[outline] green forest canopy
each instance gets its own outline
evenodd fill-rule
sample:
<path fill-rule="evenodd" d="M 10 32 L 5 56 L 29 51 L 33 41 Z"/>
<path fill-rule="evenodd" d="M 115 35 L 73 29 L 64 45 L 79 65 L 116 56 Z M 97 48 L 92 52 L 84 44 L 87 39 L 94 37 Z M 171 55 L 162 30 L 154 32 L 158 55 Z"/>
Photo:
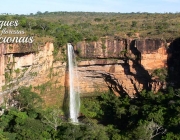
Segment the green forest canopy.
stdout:
<path fill-rule="evenodd" d="M 34 35 L 36 38 L 36 43 L 43 41 L 54 41 L 57 46 L 61 46 L 68 42 L 75 42 L 80 41 L 85 39 L 89 41 L 97 41 L 100 37 L 109 36 L 119 36 L 127 38 L 129 37 L 134 38 L 140 38 L 138 37 L 145 38 L 145 37 L 152 38 L 159 38 L 163 39 L 176 38 L 180 35 L 180 13 L 119 13 L 111 13 L 79 12 L 49 12 L 47 11 L 43 13 L 39 11 L 35 14 L 25 15 L 0 15 L 1 20 L 14 20 L 16 19 L 20 22 L 19 29 L 24 29 L 28 35 Z"/>

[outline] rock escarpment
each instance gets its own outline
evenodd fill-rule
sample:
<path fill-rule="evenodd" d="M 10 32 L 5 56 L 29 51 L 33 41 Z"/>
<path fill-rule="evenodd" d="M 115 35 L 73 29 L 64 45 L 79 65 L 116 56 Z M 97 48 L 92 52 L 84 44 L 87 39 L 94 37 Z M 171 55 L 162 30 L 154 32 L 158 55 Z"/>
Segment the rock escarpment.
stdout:
<path fill-rule="evenodd" d="M 168 79 L 171 85 L 177 87 L 179 87 L 180 85 L 180 62 L 179 64 L 180 58 L 180 38 L 176 38 L 175 40 L 171 41 L 171 43 L 169 43 L 168 52 L 168 62 L 167 60 L 168 68 L 168 72 L 169 76 Z"/>
<path fill-rule="evenodd" d="M 37 50 L 33 49 L 32 46 L 26 45 L 28 46 L 21 46 L 18 44 L 0 44 L 0 50 L 1 48 L 0 55 L 0 61 L 1 67 L 0 71 L 1 97 L 1 99 L 3 95 L 9 94 L 14 91 L 15 91 L 21 86 L 28 86 L 32 85 L 33 89 L 37 92 L 41 94 L 41 95 L 45 100 L 47 102 L 50 104 L 54 102 L 55 104 L 58 96 L 63 96 L 64 90 L 63 88 L 65 79 L 65 73 L 66 63 L 64 63 L 60 60 L 56 61 L 53 55 L 54 48 L 53 43 L 47 43 L 43 46 L 39 46 Z"/>
<path fill-rule="evenodd" d="M 151 74 L 153 70 L 160 68 L 166 67 L 167 57 L 167 52 L 166 52 L 168 44 L 163 40 L 157 39 L 141 39 L 131 40 L 121 38 L 117 38 L 113 39 L 104 38 L 98 42 L 82 42 L 78 43 L 75 47 L 76 51 L 82 60 L 78 64 L 79 68 L 78 68 L 81 81 L 80 84 L 81 90 L 85 93 L 92 92 L 96 90 L 104 91 L 109 89 L 113 90 L 116 95 L 127 94 L 131 97 L 134 97 L 136 93 L 140 92 L 144 89 L 151 89 L 157 92 L 161 88 L 160 83 L 156 84 L 156 81 L 151 79 Z"/>
<path fill-rule="evenodd" d="M 159 82 L 156 78 L 152 79 L 151 75 L 153 70 L 160 68 L 166 67 L 167 57 L 167 50 L 169 43 L 163 40 L 157 39 L 126 39 L 118 37 L 112 38 L 105 37 L 96 42 L 87 42 L 85 41 L 77 43 L 74 48 L 78 58 L 78 69 L 80 90 L 82 96 L 91 96 L 100 92 L 104 92 L 110 89 L 118 96 L 120 95 L 127 94 L 131 97 L 133 97 L 139 92 L 145 89 L 153 90 L 157 92 L 160 88 L 165 87 L 166 83 Z M 65 54 L 59 53 L 55 58 L 53 54 L 54 48 L 53 43 L 47 43 L 43 46 L 39 47 L 36 51 L 30 46 L 19 46 L 11 44 L 0 44 L 0 81 L 1 93 L 9 93 L 15 90 L 19 87 L 25 85 L 25 86 L 32 85 L 34 90 L 42 95 L 46 102 L 50 104 L 59 98 L 64 99 L 65 87 L 67 84 L 67 72 L 66 74 L 67 67 L 66 62 L 61 57 Z"/>

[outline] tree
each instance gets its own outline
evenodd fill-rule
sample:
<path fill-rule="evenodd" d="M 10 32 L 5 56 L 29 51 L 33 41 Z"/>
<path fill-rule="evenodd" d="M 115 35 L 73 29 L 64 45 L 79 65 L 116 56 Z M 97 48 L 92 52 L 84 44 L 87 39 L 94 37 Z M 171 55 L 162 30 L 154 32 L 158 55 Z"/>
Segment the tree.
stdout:
<path fill-rule="evenodd" d="M 162 140 L 179 140 L 180 136 L 180 134 L 176 134 L 172 132 L 168 132 L 165 136 L 162 137 Z"/>
<path fill-rule="evenodd" d="M 131 27 L 136 27 L 137 25 L 137 21 L 132 21 Z"/>
<path fill-rule="evenodd" d="M 105 127 L 101 126 L 103 125 L 98 125 L 94 123 L 89 123 L 84 125 L 78 124 L 80 125 L 74 125 L 70 123 L 65 123 L 65 124 L 61 126 L 57 136 L 60 140 L 62 139 L 63 140 L 77 140 L 75 139 L 84 140 L 109 140 L 108 135 L 107 135 Z"/>
<path fill-rule="evenodd" d="M 156 123 L 152 120 L 153 121 L 147 122 L 149 121 L 141 121 L 139 125 L 134 131 L 133 133 L 135 138 L 138 139 L 146 140 L 150 140 L 161 134 L 164 134 L 166 131 L 166 129 L 165 129 L 161 126 Z"/>
<path fill-rule="evenodd" d="M 47 126 L 44 124 L 39 120 L 28 117 L 23 125 L 18 125 L 17 123 L 14 127 L 14 132 L 17 133 L 16 138 L 16 139 L 20 139 L 35 140 L 40 139 L 38 140 L 49 139 L 51 138 L 51 135 L 49 131 L 48 130 L 48 126 Z"/>
<path fill-rule="evenodd" d="M 36 15 L 37 14 L 38 15 L 42 15 L 42 12 L 41 11 L 37 11 Z"/>
<path fill-rule="evenodd" d="M 0 132 L 0 139 L 3 140 L 8 140 L 5 136 L 3 131 L 1 129 Z"/>
<path fill-rule="evenodd" d="M 28 19 L 26 23 L 29 30 L 31 33 L 32 27 L 35 27 L 37 23 L 36 22 L 35 20 L 29 19 Z"/>
<path fill-rule="evenodd" d="M 26 111 L 31 110 L 35 110 L 33 109 L 37 110 L 39 108 L 41 108 L 42 104 L 42 100 L 38 94 L 34 92 L 31 91 L 32 87 L 21 87 L 15 94 L 14 92 L 13 98 L 15 101 L 14 107 L 15 106 L 19 111 L 28 110 Z"/>
<path fill-rule="evenodd" d="M 49 23 L 47 21 L 40 19 L 36 21 L 36 24 L 44 31 L 48 29 L 48 25 Z"/>
<path fill-rule="evenodd" d="M 51 109 L 53 110 L 49 109 L 47 111 L 43 113 L 42 122 L 46 124 L 52 128 L 56 131 L 57 131 L 57 129 L 60 125 L 61 127 L 61 125 L 63 121 L 61 117 L 62 115 L 62 111 L 59 109 Z"/>
<path fill-rule="evenodd" d="M 21 17 L 21 19 L 19 21 L 19 25 L 23 27 L 24 28 L 27 26 L 26 22 L 27 24 L 27 19 L 25 17 Z"/>

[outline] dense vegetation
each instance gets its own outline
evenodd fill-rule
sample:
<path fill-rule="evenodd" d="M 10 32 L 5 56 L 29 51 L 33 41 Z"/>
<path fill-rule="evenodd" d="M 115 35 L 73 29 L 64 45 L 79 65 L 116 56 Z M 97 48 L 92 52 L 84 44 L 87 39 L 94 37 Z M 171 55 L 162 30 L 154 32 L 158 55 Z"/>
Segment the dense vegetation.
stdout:
<path fill-rule="evenodd" d="M 37 14 L 23 15 L 0 15 L 1 20 L 19 20 L 19 25 L 17 29 L 25 30 L 27 35 L 34 35 L 36 43 L 50 41 L 54 41 L 57 46 L 62 46 L 68 42 L 75 42 L 80 41 L 85 39 L 91 41 L 96 41 L 101 37 L 108 36 L 112 37 L 117 36 L 128 38 L 128 37 L 135 38 L 143 38 L 147 37 L 152 38 L 159 38 L 163 39 L 178 38 L 180 31 L 180 13 L 166 13 L 162 14 L 158 13 L 106 13 L 82 12 L 46 12 L 42 13 L 37 11 Z"/>
<path fill-rule="evenodd" d="M 43 108 L 43 101 L 37 94 L 31 91 L 31 87 L 22 87 L 14 94 L 13 98 L 4 104 L 4 114 L 0 118 L 0 138 L 4 140 L 8 139 L 12 140 L 19 139 L 17 140 L 25 139 L 32 140 L 36 139 L 43 140 L 47 139 L 66 140 L 72 139 L 83 140 L 109 140 L 140 140 L 138 139 L 147 140 L 153 139 L 174 140 L 179 140 L 180 134 L 179 130 L 180 128 L 180 90 L 174 90 L 170 86 L 164 93 L 160 92 L 155 94 L 151 92 L 142 91 L 137 98 L 131 99 L 127 96 L 121 97 L 117 97 L 111 92 L 103 94 L 97 97 L 82 98 L 81 114 L 84 114 L 80 117 L 81 123 L 78 125 L 71 124 L 64 116 L 60 108 Z"/>
<path fill-rule="evenodd" d="M 47 13 L 49 12 L 41 13 L 38 12 L 37 14 L 33 16 L 31 15 L 28 17 L 37 19 L 42 18 L 43 20 L 50 21 L 58 22 L 61 24 L 66 24 L 74 28 L 77 32 L 81 33 L 84 37 L 88 39 L 92 39 L 92 35 L 95 39 L 95 37 L 112 36 L 119 35 L 123 37 L 135 37 L 139 36 L 135 33 L 139 33 L 140 38 L 141 37 L 148 37 L 169 38 L 173 36 L 173 37 L 177 37 L 179 32 L 180 24 L 180 14 L 178 13 L 174 14 L 170 13 L 166 13 L 162 14 L 156 13 L 153 14 L 149 13 L 96 13 L 90 12 L 92 13 L 86 12 L 55 12 Z"/>

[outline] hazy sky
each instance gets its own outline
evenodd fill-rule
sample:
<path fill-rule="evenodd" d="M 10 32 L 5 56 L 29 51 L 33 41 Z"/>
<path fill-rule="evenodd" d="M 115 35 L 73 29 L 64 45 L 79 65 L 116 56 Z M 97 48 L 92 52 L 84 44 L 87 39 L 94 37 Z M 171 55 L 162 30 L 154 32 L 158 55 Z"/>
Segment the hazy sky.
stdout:
<path fill-rule="evenodd" d="M 56 11 L 75 11 L 106 12 L 119 12 L 123 13 L 128 12 L 162 12 L 160 13 L 169 12 L 180 12 L 180 0 L 3 0 L 2 2 L 1 0 L 0 13 L 25 14 L 34 13 L 38 11 L 44 12 L 47 11 L 51 12 Z"/>

